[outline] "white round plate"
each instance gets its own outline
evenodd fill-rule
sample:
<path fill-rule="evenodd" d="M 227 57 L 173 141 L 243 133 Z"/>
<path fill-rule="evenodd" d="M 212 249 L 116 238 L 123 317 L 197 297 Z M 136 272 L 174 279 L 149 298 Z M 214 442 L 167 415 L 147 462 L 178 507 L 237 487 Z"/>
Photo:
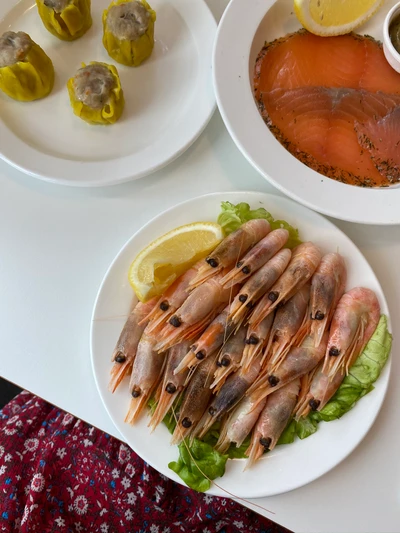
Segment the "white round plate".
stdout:
<path fill-rule="evenodd" d="M 252 79 L 255 60 L 264 43 L 298 30 L 300 26 L 293 9 L 293 0 L 245 0 L 231 0 L 219 24 L 213 55 L 213 67 L 214 85 L 218 106 L 226 126 L 232 138 L 245 157 L 265 178 L 284 193 L 306 206 L 325 214 L 339 219 L 366 224 L 400 224 L 400 187 L 394 186 L 384 189 L 369 189 L 343 184 L 323 176 L 300 162 L 285 149 L 268 129 L 257 109 L 252 92 Z M 383 37 L 383 23 L 387 13 L 396 0 L 386 0 L 379 12 L 365 25 L 357 29 L 358 34 L 370 34 L 381 41 Z"/>
<path fill-rule="evenodd" d="M 195 198 L 170 209 L 152 220 L 131 238 L 116 257 L 107 272 L 100 288 L 94 308 L 91 326 L 91 355 L 94 374 L 100 396 L 113 422 L 128 444 L 147 462 L 161 473 L 178 482 L 182 483 L 179 477 L 168 468 L 168 463 L 178 458 L 178 447 L 169 445 L 170 435 L 162 423 L 152 435 L 147 427 L 148 417 L 144 415 L 135 426 L 125 425 L 124 420 L 130 401 L 127 378 L 113 395 L 108 390 L 108 386 L 112 352 L 124 324 L 132 299 L 132 290 L 126 277 L 131 262 L 140 250 L 155 238 L 180 225 L 196 221 L 216 221 L 220 210 L 221 201 L 227 200 L 233 203 L 248 202 L 254 209 L 263 206 L 279 219 L 284 219 L 299 228 L 301 238 L 314 241 L 325 252 L 338 250 L 344 256 L 348 269 L 348 288 L 360 285 L 374 289 L 380 302 L 382 312 L 388 314 L 388 308 L 380 285 L 370 266 L 355 245 L 338 229 L 323 217 L 285 198 L 257 192 L 236 192 L 232 193 L 217 193 Z M 309 483 L 332 469 L 348 455 L 366 435 L 379 411 L 387 388 L 390 368 L 390 360 L 376 383 L 375 389 L 357 403 L 355 407 L 340 420 L 321 424 L 318 431 L 307 439 L 278 447 L 262 459 L 252 468 L 244 472 L 244 460 L 228 460 L 225 476 L 216 480 L 219 486 L 239 497 L 250 498 L 269 496 L 285 492 Z M 225 492 L 214 485 L 209 492 L 214 495 L 227 496 Z"/>
<path fill-rule="evenodd" d="M 111 185 L 142 177 L 164 166 L 180 155 L 191 145 L 204 129 L 215 109 L 215 98 L 212 86 L 211 65 L 212 48 L 216 30 L 216 23 L 204 0 L 154 0 L 150 3 L 157 13 L 155 28 L 155 47 L 149 59 L 138 68 L 121 66 L 109 57 L 102 43 L 102 13 L 112 0 L 92 0 L 93 26 L 83 37 L 73 42 L 64 42 L 51 35 L 43 26 L 33 0 L 19 0 L 10 10 L 10 1 L 0 2 L 0 36 L 5 30 L 25 31 L 45 50 L 52 60 L 56 71 L 55 88 L 47 98 L 29 103 L 13 101 L 0 91 L 0 157 L 17 168 L 35 177 L 60 184 L 85 187 Z M 116 65 L 119 72 L 126 101 L 124 112 L 120 120 L 112 126 L 91 126 L 74 115 L 69 100 L 66 84 L 83 62 L 100 61 Z"/>

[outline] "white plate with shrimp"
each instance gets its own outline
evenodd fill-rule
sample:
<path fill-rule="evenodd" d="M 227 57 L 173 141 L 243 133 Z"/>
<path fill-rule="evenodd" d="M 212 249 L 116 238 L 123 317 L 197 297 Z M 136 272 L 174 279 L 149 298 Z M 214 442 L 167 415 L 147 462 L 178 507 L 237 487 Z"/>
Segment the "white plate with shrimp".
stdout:
<path fill-rule="evenodd" d="M 197 221 L 217 221 L 222 200 L 234 203 L 247 202 L 252 208 L 265 207 L 276 218 L 285 220 L 300 230 L 300 238 L 311 241 L 320 247 L 323 253 L 338 250 L 345 260 L 348 273 L 347 288 L 362 286 L 372 289 L 378 298 L 382 313 L 389 315 L 387 304 L 380 285 L 371 267 L 358 249 L 347 236 L 322 216 L 283 197 L 254 192 L 229 192 L 211 194 L 193 199 L 178 205 L 156 217 L 133 236 L 122 249 L 110 266 L 101 285 L 94 308 L 91 326 L 91 353 L 93 369 L 99 393 L 106 409 L 118 430 L 133 450 L 158 471 L 177 482 L 182 483 L 181 479 L 168 468 L 168 463 L 178 458 L 178 448 L 170 445 L 171 435 L 161 423 L 152 434 L 148 427 L 149 418 L 144 414 L 133 427 L 124 422 L 130 402 L 128 379 L 124 379 L 113 395 L 109 390 L 111 356 L 132 304 L 133 293 L 128 281 L 128 269 L 136 254 L 154 239 L 177 226 Z M 317 433 L 302 441 L 298 439 L 292 444 L 279 446 L 262 458 L 250 468 L 243 472 L 245 460 L 228 460 L 224 477 L 216 480 L 218 486 L 213 485 L 209 491 L 213 495 L 226 496 L 228 492 L 242 498 L 255 498 L 275 495 L 289 491 L 309 483 L 328 472 L 350 454 L 362 440 L 373 424 L 382 404 L 388 384 L 390 359 L 376 383 L 374 390 L 359 401 L 354 408 L 339 420 L 320 424 Z"/>
<path fill-rule="evenodd" d="M 0 91 L 0 157 L 16 168 L 34 177 L 59 184 L 82 187 L 111 185 L 142 177 L 166 165 L 184 152 L 200 135 L 215 110 L 215 98 L 212 85 L 211 70 L 212 47 L 216 29 L 216 23 L 204 0 L 175 0 L 150 2 L 157 14 L 155 26 L 155 46 L 151 57 L 137 68 L 120 65 L 109 56 L 102 43 L 102 13 L 112 0 L 97 0 L 91 4 L 93 25 L 84 36 L 72 42 L 62 41 L 50 34 L 42 24 L 34 0 L 22 0 L 10 2 L 0 2 L 0 36 L 6 31 L 24 31 L 41 46 L 53 62 L 56 74 L 54 89 L 48 97 L 32 102 L 16 102 Z M 101 61 L 117 67 L 125 97 L 125 107 L 119 122 L 109 126 L 91 126 L 73 114 L 66 85 L 83 62 L 87 64 L 92 61 Z"/>

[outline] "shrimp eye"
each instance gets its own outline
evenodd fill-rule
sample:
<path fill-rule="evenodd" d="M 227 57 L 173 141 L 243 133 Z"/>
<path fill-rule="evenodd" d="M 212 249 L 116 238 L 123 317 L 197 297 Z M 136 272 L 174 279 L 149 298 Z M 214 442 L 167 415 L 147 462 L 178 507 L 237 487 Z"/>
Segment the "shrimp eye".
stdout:
<path fill-rule="evenodd" d="M 273 375 L 271 375 L 268 377 L 268 381 L 271 386 L 272 387 L 276 386 L 279 382 L 279 378 Z"/>
<path fill-rule="evenodd" d="M 216 364 L 217 367 L 221 367 L 222 366 L 221 362 L 217 361 Z"/>
<path fill-rule="evenodd" d="M 187 417 L 185 417 L 182 421 L 182 426 L 185 428 L 190 428 L 192 424 L 192 421 Z"/>
<path fill-rule="evenodd" d="M 340 355 L 340 351 L 339 349 L 335 347 L 331 347 L 329 351 L 329 355 L 332 356 L 338 356 Z"/>
<path fill-rule="evenodd" d="M 278 299 L 279 295 L 280 294 L 276 291 L 272 291 L 268 294 L 268 298 L 271 302 L 275 302 Z"/>
<path fill-rule="evenodd" d="M 208 410 L 209 414 L 212 416 L 214 416 L 216 414 L 217 410 L 212 406 L 210 406 Z"/>
<path fill-rule="evenodd" d="M 218 266 L 218 261 L 216 259 L 212 258 L 207 258 L 206 261 L 212 268 L 217 268 Z"/>
<path fill-rule="evenodd" d="M 236 265 L 237 268 L 239 268 L 243 265 L 243 261 L 239 261 Z"/>
<path fill-rule="evenodd" d="M 259 443 L 266 449 L 264 450 L 269 450 L 269 446 L 271 445 L 272 439 L 270 438 L 260 438 Z"/>
<path fill-rule="evenodd" d="M 169 321 L 170 324 L 175 327 L 179 327 L 181 325 L 181 321 L 177 315 L 173 315 Z"/>
<path fill-rule="evenodd" d="M 238 299 L 240 299 L 238 300 L 242 303 L 245 303 L 248 298 L 248 295 L 244 294 L 240 294 Z"/>
<path fill-rule="evenodd" d="M 321 402 L 319 401 L 321 400 L 311 399 L 309 402 L 309 404 L 310 406 L 313 411 L 317 411 L 318 408 Z"/>
<path fill-rule="evenodd" d="M 169 309 L 169 305 L 167 301 L 164 301 L 160 303 L 160 306 L 159 306 L 162 311 L 167 311 Z"/>
<path fill-rule="evenodd" d="M 202 360 L 204 359 L 206 355 L 204 351 L 200 351 L 196 353 L 196 357 L 198 360 Z"/>
<path fill-rule="evenodd" d="M 315 319 L 319 321 L 323 320 L 325 316 L 321 311 L 317 311 L 315 314 Z"/>
<path fill-rule="evenodd" d="M 230 365 L 230 358 L 226 356 L 224 356 L 221 361 L 220 365 L 221 365 L 225 367 L 226 367 Z"/>
<path fill-rule="evenodd" d="M 176 386 L 172 383 L 168 383 L 165 390 L 166 390 L 167 393 L 172 394 L 176 392 Z"/>
<path fill-rule="evenodd" d="M 134 389 L 131 394 L 133 398 L 138 398 L 141 394 L 141 390 L 139 389 Z"/>
<path fill-rule="evenodd" d="M 246 266 L 242 268 L 242 270 L 243 274 L 248 275 L 246 274 L 250 274 L 251 270 L 250 271 L 250 267 Z"/>
<path fill-rule="evenodd" d="M 246 305 L 247 308 L 251 309 L 253 306 L 253 304 L 250 300 Z"/>
<path fill-rule="evenodd" d="M 122 352 L 118 352 L 114 360 L 115 362 L 120 363 L 124 363 L 126 361 L 126 357 Z"/>
<path fill-rule="evenodd" d="M 259 338 L 256 336 L 252 334 L 245 342 L 250 345 L 255 345 L 259 343 Z"/>

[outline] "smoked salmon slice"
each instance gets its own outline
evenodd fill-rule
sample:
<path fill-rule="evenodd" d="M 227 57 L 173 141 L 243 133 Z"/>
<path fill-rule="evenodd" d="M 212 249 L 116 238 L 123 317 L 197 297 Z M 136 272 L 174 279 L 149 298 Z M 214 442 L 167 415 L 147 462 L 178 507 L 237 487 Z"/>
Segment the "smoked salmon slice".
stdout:
<path fill-rule="evenodd" d="M 385 59 L 381 43 L 370 37 L 365 37 L 355 34 L 350 34 L 332 37 L 322 37 L 311 34 L 304 29 L 265 45 L 258 56 L 255 67 L 254 84 L 256 100 L 262 92 L 267 92 L 277 88 L 290 89 L 306 86 L 341 87 L 357 89 L 363 89 L 373 92 L 379 91 L 396 94 L 400 94 L 400 74 L 393 70 Z"/>
<path fill-rule="evenodd" d="M 381 44 L 370 37 L 351 34 L 334 37 L 320 37 L 301 30 L 265 45 L 257 58 L 254 74 L 254 95 L 261 114 L 273 134 L 298 159 L 321 174 L 346 183 L 367 187 L 386 186 L 400 180 L 400 74 L 394 71 L 386 61 Z"/>
<path fill-rule="evenodd" d="M 394 128 L 399 125 L 400 94 L 371 93 L 367 91 L 358 89 L 314 87 L 299 87 L 291 90 L 277 89 L 261 94 L 261 114 L 273 133 L 284 146 L 301 161 L 324 175 L 346 183 L 368 187 L 385 185 L 389 175 L 397 176 L 395 156 L 389 159 L 385 173 L 381 173 L 382 161 L 387 159 L 387 154 L 384 150 L 386 137 L 391 137 L 390 145 L 395 152 L 395 143 L 399 141 L 396 152 L 400 152 L 400 140 L 399 131 Z M 367 149 L 367 145 L 376 146 L 375 153 Z M 360 142 L 361 136 L 365 137 L 364 142 Z M 383 141 L 377 142 L 380 137 Z"/>
<path fill-rule="evenodd" d="M 393 110 L 393 111 L 377 121 L 371 120 L 365 124 L 356 122 L 355 128 L 360 145 L 369 153 L 372 160 L 378 171 L 388 179 L 388 181 L 394 183 L 400 181 L 400 106 Z"/>

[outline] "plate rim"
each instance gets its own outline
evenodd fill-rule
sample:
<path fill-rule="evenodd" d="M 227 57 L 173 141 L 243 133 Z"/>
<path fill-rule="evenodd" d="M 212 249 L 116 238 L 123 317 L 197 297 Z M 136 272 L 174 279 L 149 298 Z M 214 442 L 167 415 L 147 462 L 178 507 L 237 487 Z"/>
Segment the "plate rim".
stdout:
<path fill-rule="evenodd" d="M 267 0 L 263 3 L 256 0 L 249 0 L 245 3 L 240 0 L 230 0 L 218 26 L 213 49 L 213 82 L 217 105 L 225 125 L 233 141 L 244 156 L 262 177 L 287 196 L 304 206 L 325 215 L 341 220 L 369 225 L 400 225 L 400 212 L 398 208 L 400 200 L 400 187 L 386 188 L 365 188 L 347 185 L 326 177 L 309 168 L 294 157 L 280 144 L 266 126 L 255 105 L 249 78 L 250 58 L 252 43 L 261 22 L 277 0 Z M 270 152 L 278 152 L 271 159 L 280 159 L 280 165 L 286 167 L 273 175 L 268 172 L 263 156 L 268 150 L 258 148 L 260 141 L 254 142 L 257 138 L 250 133 L 254 129 L 268 145 Z M 237 37 L 234 46 L 226 47 L 227 35 L 232 34 L 232 24 L 230 19 L 243 21 L 247 14 L 245 31 L 235 33 Z M 332 197 L 339 199 L 346 198 L 347 202 L 355 212 L 341 211 L 332 206 Z M 292 180 L 292 188 L 282 181 L 286 175 L 296 175 L 306 173 L 306 178 Z M 242 104 L 246 98 L 246 105 L 238 106 L 232 101 L 238 102 L 240 94 Z M 381 204 L 381 208 L 376 215 L 378 199 Z M 246 29 L 253 33 L 246 35 Z M 225 59 L 230 54 L 230 61 Z M 244 45 L 239 52 L 240 44 Z"/>
<path fill-rule="evenodd" d="M 204 44 L 208 49 L 208 55 L 198 53 L 199 61 L 197 72 L 201 79 L 196 84 L 205 84 L 209 85 L 209 91 L 204 95 L 202 109 L 196 116 L 195 125 L 190 125 L 190 131 L 162 157 L 154 163 L 152 158 L 147 155 L 133 153 L 104 161 L 100 160 L 88 161 L 73 160 L 45 153 L 35 148 L 19 137 L 0 120 L 0 134 L 10 138 L 9 143 L 0 147 L 0 159 L 16 169 L 27 175 L 49 183 L 80 188 L 107 187 L 140 179 L 165 167 L 178 158 L 199 138 L 211 119 L 217 107 L 212 81 L 212 51 L 217 29 L 217 23 L 207 3 L 203 0 L 195 0 L 196 12 L 201 11 L 202 19 L 213 32 L 212 38 Z M 194 47 L 198 46 L 199 37 L 196 41 L 196 29 L 192 26 L 197 17 L 190 15 L 190 24 L 184 19 L 194 41 Z M 14 1 L 11 6 L 5 4 L 0 6 L 0 23 L 18 3 Z M 146 157 L 148 161 L 146 167 L 132 175 L 132 169 L 139 160 L 141 167 Z M 26 4 L 30 4 L 30 9 L 35 9 L 35 0 L 25 0 Z M 109 167 L 107 175 L 98 174 L 105 165 Z M 181 0 L 173 0 L 173 4 L 178 7 L 186 3 Z M 78 173 L 80 179 L 72 180 L 67 176 Z M 190 108 L 199 107 L 194 98 Z M 27 154 L 20 159 L 18 154 L 24 150 Z M 158 137 L 158 143 L 166 136 L 164 132 L 164 136 Z M 188 122 L 187 118 L 182 117 L 181 122 Z M 189 111 L 184 117 L 192 115 Z M 122 160 L 123 164 L 115 165 Z M 91 175 L 90 180 L 85 176 Z M 186 14 L 190 11 L 186 8 Z"/>
<path fill-rule="evenodd" d="M 90 352 L 91 366 L 98 393 L 109 417 L 126 444 L 132 448 L 140 457 L 159 472 L 158 467 L 154 464 L 153 460 L 138 453 L 125 436 L 124 432 L 120 430 L 119 423 L 115 420 L 110 411 L 97 376 L 94 348 L 95 327 L 96 323 L 95 317 L 104 286 L 108 279 L 109 275 L 121 256 L 131 243 L 142 231 L 155 223 L 161 218 L 178 209 L 188 204 L 216 197 L 225 197 L 228 201 L 230 196 L 241 194 L 244 202 L 246 197 L 257 194 L 265 199 L 277 198 L 285 203 L 294 204 L 302 209 L 310 210 L 304 206 L 298 205 L 292 200 L 282 196 L 269 193 L 247 190 L 249 191 L 237 191 L 215 192 L 197 196 L 174 205 L 155 216 L 135 232 L 120 249 L 108 267 L 99 287 L 93 307 L 90 324 Z M 261 498 L 285 493 L 302 487 L 318 479 L 332 470 L 346 459 L 360 444 L 373 426 L 382 406 L 387 393 L 390 378 L 392 359 L 391 353 L 379 379 L 386 379 L 382 386 L 381 397 L 377 399 L 376 410 L 357 440 L 333 466 L 318 473 L 311 479 L 305 482 L 294 482 L 284 491 L 274 492 L 265 494 L 255 493 L 242 493 L 238 495 L 239 500 L 245 498 Z M 389 307 L 381 285 L 373 269 L 363 254 L 355 243 L 339 228 L 335 224 L 318 213 L 311 211 L 314 216 L 322 217 L 329 226 L 340 233 L 358 252 L 370 270 L 380 291 L 380 297 L 388 318 L 388 327 L 391 332 L 391 316 Z M 210 489 L 205 493 L 228 498 L 229 494 L 212 484 Z M 187 487 L 185 483 L 173 472 L 168 470 L 161 473 L 185 487 Z"/>

